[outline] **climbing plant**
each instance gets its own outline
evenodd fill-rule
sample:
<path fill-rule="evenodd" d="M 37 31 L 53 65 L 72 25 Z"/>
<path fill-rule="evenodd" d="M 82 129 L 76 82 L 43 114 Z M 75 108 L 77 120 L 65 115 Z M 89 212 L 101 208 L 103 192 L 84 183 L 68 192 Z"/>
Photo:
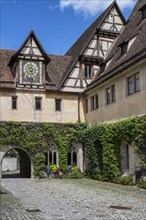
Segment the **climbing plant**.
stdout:
<path fill-rule="evenodd" d="M 57 144 L 59 153 L 59 166 L 62 172 L 65 172 L 67 165 L 67 156 L 68 148 L 72 142 L 79 142 L 83 143 L 87 150 L 88 166 L 87 173 L 89 177 L 106 181 L 117 182 L 117 181 L 121 175 L 121 164 L 120 147 L 122 143 L 126 143 L 132 146 L 135 152 L 138 152 L 141 157 L 141 166 L 145 166 L 146 158 L 145 159 L 146 151 L 146 116 L 142 116 L 140 117 L 135 117 L 120 121 L 112 123 L 104 124 L 97 124 L 92 126 L 88 126 L 85 124 L 74 124 L 40 123 L 32 123 L 10 122 L 1 122 L 0 129 L 0 144 L 5 145 L 9 145 L 18 146 L 25 149 L 29 154 L 33 162 L 34 168 L 34 174 L 38 175 L 45 166 L 45 158 L 44 156 L 47 152 L 47 147 L 50 141 L 52 140 Z"/>
<path fill-rule="evenodd" d="M 84 141 L 87 148 L 88 158 L 88 175 L 93 178 L 102 180 L 106 181 L 117 182 L 121 174 L 121 164 L 120 147 L 122 143 L 126 143 L 132 146 L 135 152 L 139 153 L 141 157 L 141 166 L 145 166 L 146 160 L 145 156 L 146 154 L 146 116 L 142 116 L 140 117 L 136 117 L 123 120 L 117 122 L 99 125 L 95 125 L 88 128 L 83 131 Z"/>
<path fill-rule="evenodd" d="M 45 164 L 45 158 L 44 156 L 47 152 L 47 147 L 50 141 L 52 140 L 57 144 L 59 152 L 59 165 L 63 173 L 66 169 L 67 165 L 67 157 L 68 147 L 70 146 L 71 142 L 78 142 L 79 139 L 78 134 L 80 130 L 84 130 L 86 126 L 84 125 L 86 124 L 68 124 L 46 123 L 32 123 L 10 122 L 1 122 L 0 129 L 0 144 L 5 145 L 19 146 L 20 147 L 26 150 L 29 154 L 32 160 L 34 169 L 34 175 L 38 176 L 39 175 L 43 176 L 42 175 L 41 168 L 43 171 Z"/>

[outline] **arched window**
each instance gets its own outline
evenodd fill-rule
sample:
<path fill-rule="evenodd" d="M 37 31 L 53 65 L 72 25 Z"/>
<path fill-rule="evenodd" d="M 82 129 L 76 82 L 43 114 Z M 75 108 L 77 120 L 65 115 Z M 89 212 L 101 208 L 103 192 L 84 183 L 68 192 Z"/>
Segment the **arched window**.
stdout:
<path fill-rule="evenodd" d="M 74 150 L 73 155 L 73 165 L 77 165 L 77 154 Z"/>
<path fill-rule="evenodd" d="M 48 145 L 47 149 L 48 147 L 48 163 L 50 164 L 54 164 L 58 165 L 58 150 L 57 145 L 53 142 L 52 142 Z"/>
<path fill-rule="evenodd" d="M 57 160 L 56 156 L 56 152 L 53 153 L 54 164 L 56 164 L 57 161 L 56 158 Z"/>
<path fill-rule="evenodd" d="M 68 157 L 68 165 L 77 165 L 77 149 L 75 145 L 73 144 L 71 144 L 70 148 L 69 146 Z"/>
<path fill-rule="evenodd" d="M 49 156 L 49 163 L 52 164 L 52 151 L 50 149 Z"/>

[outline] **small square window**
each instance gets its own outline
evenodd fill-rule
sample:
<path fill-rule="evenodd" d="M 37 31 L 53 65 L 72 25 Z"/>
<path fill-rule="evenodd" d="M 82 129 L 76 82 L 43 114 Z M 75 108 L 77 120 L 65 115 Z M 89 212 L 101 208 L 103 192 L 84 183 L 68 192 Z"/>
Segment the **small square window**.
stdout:
<path fill-rule="evenodd" d="M 61 111 L 61 99 L 55 99 L 55 110 L 57 111 Z"/>
<path fill-rule="evenodd" d="M 37 110 L 41 110 L 42 108 L 42 97 L 35 97 L 35 109 Z"/>
<path fill-rule="evenodd" d="M 13 96 L 11 100 L 12 102 L 11 101 L 12 106 L 12 110 L 16 110 L 17 108 L 17 96 Z"/>

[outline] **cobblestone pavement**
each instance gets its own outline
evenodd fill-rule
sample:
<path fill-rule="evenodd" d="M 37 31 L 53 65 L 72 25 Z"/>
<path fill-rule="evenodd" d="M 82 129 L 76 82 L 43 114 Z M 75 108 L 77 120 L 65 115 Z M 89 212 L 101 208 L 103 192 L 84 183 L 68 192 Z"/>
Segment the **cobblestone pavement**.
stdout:
<path fill-rule="evenodd" d="M 31 179 L 2 179 L 2 186 L 11 192 L 22 202 L 25 207 L 24 212 L 25 213 L 25 209 L 34 210 L 40 210 L 39 217 L 44 220 L 146 220 L 146 191 L 135 187 L 122 186 L 109 183 L 104 183 L 92 180 L 86 179 L 75 180 L 67 179 L 47 179 L 43 180 Z M 11 207 L 11 202 L 15 207 L 15 204 L 23 210 L 22 204 L 13 198 L 9 200 L 7 205 Z M 32 217 L 24 218 L 17 218 L 20 219 L 30 219 L 37 220 L 37 217 L 31 218 Z M 17 212 L 17 208 L 14 212 L 13 217 Z M 16 217 L 14 218 L 7 218 L 10 219 L 17 219 Z M 6 198 L 6 204 L 8 199 L 10 198 Z M 20 213 L 23 217 L 23 212 Z"/>
<path fill-rule="evenodd" d="M 41 219 L 38 214 L 33 211 L 34 212 L 29 212 L 29 210 L 27 211 L 26 207 L 13 195 L 2 187 L 0 187 L 0 220 L 41 220 Z"/>

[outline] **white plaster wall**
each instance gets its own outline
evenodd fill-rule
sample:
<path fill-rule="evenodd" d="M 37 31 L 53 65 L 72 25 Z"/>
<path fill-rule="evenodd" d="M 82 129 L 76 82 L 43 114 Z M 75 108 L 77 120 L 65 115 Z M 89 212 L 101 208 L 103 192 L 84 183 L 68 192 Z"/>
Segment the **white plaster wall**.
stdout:
<path fill-rule="evenodd" d="M 15 91 L 17 92 L 9 91 L 1 91 L 0 94 L 0 102 L 1 106 L 0 111 L 0 120 L 3 121 L 21 121 L 42 122 L 58 122 L 62 123 L 69 122 L 77 122 L 78 120 L 78 96 L 77 94 L 55 93 L 50 93 L 50 92 L 46 94 L 45 91 L 37 90 L 39 91 L 19 90 Z M 35 110 L 34 106 L 35 104 L 35 97 L 38 96 L 42 97 L 42 110 Z M 11 107 L 11 96 L 14 96 L 15 94 L 18 98 L 17 97 L 18 106 L 17 110 L 12 110 Z M 61 112 L 57 111 L 55 111 L 55 99 L 58 99 L 62 99 L 62 110 Z M 80 114 L 83 114 L 82 110 Z"/>

